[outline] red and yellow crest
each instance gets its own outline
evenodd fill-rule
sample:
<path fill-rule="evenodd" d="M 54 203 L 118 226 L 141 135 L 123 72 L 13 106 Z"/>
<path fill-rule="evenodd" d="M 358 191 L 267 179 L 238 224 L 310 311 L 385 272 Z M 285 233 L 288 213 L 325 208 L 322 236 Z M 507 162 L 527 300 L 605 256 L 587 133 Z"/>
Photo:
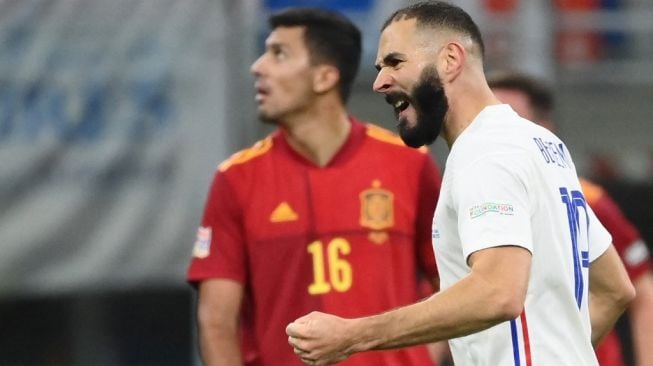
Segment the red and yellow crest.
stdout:
<path fill-rule="evenodd" d="M 377 231 L 389 228 L 394 225 L 394 194 L 388 190 L 380 188 L 381 182 L 375 179 L 372 183 L 372 188 L 364 190 L 359 194 L 361 202 L 361 211 L 360 222 L 361 226 Z"/>

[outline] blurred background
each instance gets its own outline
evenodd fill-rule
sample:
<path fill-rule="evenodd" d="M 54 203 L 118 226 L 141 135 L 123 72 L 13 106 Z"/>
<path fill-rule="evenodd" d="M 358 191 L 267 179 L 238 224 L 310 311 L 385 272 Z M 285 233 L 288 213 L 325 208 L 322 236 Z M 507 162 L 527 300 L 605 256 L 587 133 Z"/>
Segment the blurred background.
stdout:
<path fill-rule="evenodd" d="M 380 25 L 393 10 L 412 1 L 393 0 L 0 0 L 0 365 L 198 365 L 194 335 L 194 295 L 184 278 L 209 183 L 217 164 L 235 151 L 263 137 L 269 130 L 255 119 L 250 63 L 260 54 L 267 31 L 266 15 L 290 5 L 315 5 L 338 10 L 350 16 L 364 30 L 364 54 L 361 71 L 349 105 L 355 115 L 394 130 L 392 109 L 370 89 L 376 72 L 373 66 Z M 580 173 L 602 182 L 641 231 L 647 243 L 653 243 L 653 123 L 653 3 L 647 0 L 452 0 L 473 15 L 483 32 L 487 49 L 487 70 L 511 68 L 531 73 L 549 81 L 556 91 L 558 132 L 567 142 Z M 448 149 L 439 140 L 431 151 L 443 167 Z"/>

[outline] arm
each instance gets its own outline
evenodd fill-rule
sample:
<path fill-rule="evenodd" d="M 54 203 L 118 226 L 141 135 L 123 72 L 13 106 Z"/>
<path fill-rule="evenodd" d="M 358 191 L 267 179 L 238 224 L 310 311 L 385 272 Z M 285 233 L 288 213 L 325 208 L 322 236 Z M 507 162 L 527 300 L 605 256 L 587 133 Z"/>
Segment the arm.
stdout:
<path fill-rule="evenodd" d="M 589 302 L 592 333 L 592 342 L 594 346 L 598 345 L 603 338 L 613 327 L 616 321 L 625 309 L 629 301 L 631 301 L 635 295 L 635 291 L 629 279 L 625 269 L 614 247 L 610 246 L 601 256 L 591 263 L 589 271 L 589 291 L 590 295 Z"/>
<path fill-rule="evenodd" d="M 243 288 L 241 284 L 230 280 L 220 279 L 211 279 L 200 282 L 199 287 L 198 310 L 198 322 L 201 354 L 205 365 L 209 366 L 214 365 L 228 366 L 243 365 L 239 342 L 239 321 L 240 311 L 243 295 Z"/>
<path fill-rule="evenodd" d="M 435 362 L 436 365 L 445 364 L 443 363 L 447 362 L 452 365 L 451 355 L 448 343 L 445 339 L 437 342 L 428 343 L 426 346 L 429 354 L 430 359 Z M 428 279 L 423 279 L 424 283 L 421 287 L 426 289 L 422 291 L 422 295 L 425 297 L 430 295 L 440 290 L 440 283 L 439 278 L 437 275 Z"/>
<path fill-rule="evenodd" d="M 348 320 L 326 314 L 314 312 L 291 323 L 287 328 L 290 343 L 303 361 L 318 360 L 316 364 L 320 365 L 344 359 L 352 353 L 376 349 L 389 349 L 459 337 L 483 330 L 507 320 L 516 318 L 521 313 L 527 290 L 532 254 L 523 248 L 514 246 L 505 246 L 481 250 L 472 254 L 469 258 L 471 273 L 451 287 L 432 296 L 426 300 L 375 316 Z"/>
<path fill-rule="evenodd" d="M 653 273 L 647 271 L 635 281 L 634 285 L 637 295 L 630 305 L 628 310 L 633 338 L 636 365 L 653 365 L 653 334 Z"/>

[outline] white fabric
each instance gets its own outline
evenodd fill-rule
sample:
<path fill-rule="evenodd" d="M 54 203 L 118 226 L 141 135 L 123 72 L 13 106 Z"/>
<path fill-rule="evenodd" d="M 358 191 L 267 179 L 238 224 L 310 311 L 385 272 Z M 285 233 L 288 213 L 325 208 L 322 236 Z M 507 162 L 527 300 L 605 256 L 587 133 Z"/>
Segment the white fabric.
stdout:
<path fill-rule="evenodd" d="M 574 165 L 565 145 L 549 131 L 520 117 L 507 105 L 496 105 L 485 108 L 455 142 L 447 161 L 440 198 L 436 209 L 433 226 L 433 241 L 443 290 L 450 286 L 471 272 L 467 262 L 469 255 L 482 249 L 505 245 L 521 246 L 532 253 L 532 268 L 523 317 L 513 322 L 515 342 L 509 321 L 481 332 L 449 341 L 456 365 L 525 365 L 525 348 L 521 321 L 526 317 L 532 365 L 597 365 L 591 344 L 588 305 L 588 264 L 602 254 L 611 245 L 611 237 L 584 201 Z M 576 229 L 576 251 L 572 243 L 572 228 Z M 575 274 L 574 253 L 577 258 L 577 275 Z M 583 252 L 588 252 L 583 266 Z"/>

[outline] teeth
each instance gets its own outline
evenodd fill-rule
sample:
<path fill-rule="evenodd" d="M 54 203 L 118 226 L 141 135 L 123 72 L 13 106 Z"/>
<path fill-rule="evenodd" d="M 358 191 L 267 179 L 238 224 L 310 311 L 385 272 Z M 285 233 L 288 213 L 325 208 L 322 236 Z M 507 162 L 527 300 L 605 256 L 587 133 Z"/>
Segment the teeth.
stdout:
<path fill-rule="evenodd" d="M 400 100 L 396 101 L 393 105 L 395 109 L 403 109 L 408 103 L 407 101 L 402 99 L 403 100 Z"/>

